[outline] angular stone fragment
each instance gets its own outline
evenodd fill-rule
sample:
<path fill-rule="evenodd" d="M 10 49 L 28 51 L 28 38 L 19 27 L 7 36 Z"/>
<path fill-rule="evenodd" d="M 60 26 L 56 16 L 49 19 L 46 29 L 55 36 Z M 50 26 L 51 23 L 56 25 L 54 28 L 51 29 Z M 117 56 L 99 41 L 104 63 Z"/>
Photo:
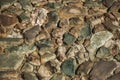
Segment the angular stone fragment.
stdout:
<path fill-rule="evenodd" d="M 45 63 L 56 58 L 56 55 L 53 53 L 47 53 L 41 56 L 41 63 Z"/>
<path fill-rule="evenodd" d="M 88 74 L 90 71 L 94 63 L 90 61 L 88 61 L 83 63 L 78 67 L 78 70 L 77 68 L 76 73 L 80 75 L 80 74 L 85 73 L 83 74 Z"/>
<path fill-rule="evenodd" d="M 21 66 L 24 59 L 24 55 L 16 53 L 7 53 L 9 54 L 6 53 L 4 54 L 0 54 L 0 71 L 14 70 L 16 70 Z"/>
<path fill-rule="evenodd" d="M 84 39 L 90 36 L 91 36 L 92 33 L 91 30 L 90 26 L 86 26 L 84 27 L 80 30 L 78 40 Z"/>
<path fill-rule="evenodd" d="M 42 77 L 48 77 L 52 74 L 51 73 L 45 65 L 41 65 L 38 71 L 39 75 Z"/>
<path fill-rule="evenodd" d="M 33 70 L 33 66 L 31 64 L 27 63 L 26 62 L 22 68 L 22 71 L 25 72 L 32 72 Z"/>
<path fill-rule="evenodd" d="M 61 64 L 61 71 L 67 75 L 70 76 L 74 76 L 75 74 L 75 66 L 74 59 L 70 58 L 66 60 Z"/>
<path fill-rule="evenodd" d="M 97 50 L 97 52 L 96 57 L 101 58 L 108 58 L 106 57 L 110 56 L 111 53 L 109 49 L 103 46 Z"/>
<path fill-rule="evenodd" d="M 41 31 L 41 27 L 37 25 L 38 26 L 35 26 L 24 32 L 24 35 L 25 39 L 29 41 L 35 39 L 35 38 L 39 33 Z"/>
<path fill-rule="evenodd" d="M 22 44 L 24 45 L 14 46 L 10 47 L 5 49 L 5 52 L 8 53 L 16 53 L 24 55 L 27 54 L 27 56 L 30 52 L 31 53 L 36 50 L 36 47 L 34 45 L 30 45 Z"/>
<path fill-rule="evenodd" d="M 120 2 L 114 2 L 114 4 L 110 7 L 109 11 L 112 12 L 118 12 L 120 8 Z M 106 0 L 106 1 L 107 1 L 108 0 Z"/>
<path fill-rule="evenodd" d="M 120 53 L 119 53 L 113 57 L 115 58 L 115 59 L 120 62 Z"/>
<path fill-rule="evenodd" d="M 101 60 L 97 62 L 93 68 L 90 73 L 90 79 L 95 80 L 104 80 L 108 77 L 106 76 L 109 76 L 116 66 L 117 66 L 115 62 L 113 61 L 105 61 Z"/>
<path fill-rule="evenodd" d="M 25 1 L 18 0 L 20 4 L 21 4 L 23 9 L 30 11 L 32 11 L 33 8 L 30 2 L 30 0 L 23 0 Z"/>
<path fill-rule="evenodd" d="M 68 33 L 65 33 L 64 35 L 63 42 L 68 45 L 73 43 L 75 41 L 75 37 L 72 35 Z"/>
<path fill-rule="evenodd" d="M 108 80 L 119 80 L 120 78 L 120 72 L 116 74 L 115 74 L 107 79 Z"/>
<path fill-rule="evenodd" d="M 38 80 L 38 79 L 35 74 L 35 73 L 30 72 L 32 73 L 28 72 L 24 72 L 22 75 L 23 79 L 26 80 Z"/>

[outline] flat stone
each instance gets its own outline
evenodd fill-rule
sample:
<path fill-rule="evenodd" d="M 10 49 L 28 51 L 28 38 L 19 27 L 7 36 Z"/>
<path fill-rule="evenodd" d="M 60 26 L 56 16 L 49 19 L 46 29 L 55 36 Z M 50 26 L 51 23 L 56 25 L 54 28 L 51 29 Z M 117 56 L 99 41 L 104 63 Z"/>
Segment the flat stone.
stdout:
<path fill-rule="evenodd" d="M 70 58 L 66 60 L 61 64 L 61 71 L 64 73 L 69 76 L 74 76 L 75 74 L 75 68 L 74 59 Z"/>
<path fill-rule="evenodd" d="M 119 80 L 120 78 L 120 72 L 116 74 L 115 74 L 107 79 L 108 80 Z"/>
<path fill-rule="evenodd" d="M 18 20 L 15 16 L 11 15 L 0 14 L 0 20 L 1 26 L 3 26 L 5 28 L 13 28 L 18 22 Z"/>
<path fill-rule="evenodd" d="M 15 53 L 7 53 L 9 54 L 5 53 L 4 54 L 0 54 L 0 71 L 14 70 L 17 70 L 21 65 L 24 59 L 24 55 L 22 55 Z"/>
<path fill-rule="evenodd" d="M 116 66 L 117 66 L 115 62 L 113 61 L 106 61 L 100 60 L 102 61 L 98 61 L 93 68 L 90 73 L 90 79 L 95 80 L 104 80 L 108 77 L 106 76 L 109 76 Z"/>
<path fill-rule="evenodd" d="M 25 39 L 29 41 L 35 39 L 35 38 L 39 33 L 41 29 L 40 26 L 36 25 L 38 26 L 34 26 L 28 30 L 25 31 L 24 34 Z"/>
<path fill-rule="evenodd" d="M 31 73 L 33 72 L 29 73 L 31 72 L 25 72 L 21 75 L 24 75 L 22 76 L 24 80 L 38 80 L 38 79 L 35 74 L 36 73 Z"/>
<path fill-rule="evenodd" d="M 28 45 L 24 44 L 22 45 L 9 47 L 5 49 L 5 52 L 8 53 L 16 53 L 21 55 L 21 54 L 25 55 L 25 54 L 29 55 L 27 54 L 34 52 L 36 50 L 36 46 L 32 45 Z"/>
<path fill-rule="evenodd" d="M 72 35 L 68 33 L 66 33 L 62 36 L 64 36 L 63 41 L 64 43 L 68 45 L 73 43 L 75 41 L 75 37 Z"/>
<path fill-rule="evenodd" d="M 0 74 L 0 79 L 1 79 L 4 78 L 2 79 L 7 78 L 18 78 L 19 74 L 19 72 L 15 71 L 1 71 Z"/>
<path fill-rule="evenodd" d="M 79 75 L 83 73 L 86 74 L 88 74 L 92 68 L 92 67 L 94 63 L 90 61 L 85 61 L 87 62 L 82 63 L 78 68 L 76 71 L 77 74 Z"/>

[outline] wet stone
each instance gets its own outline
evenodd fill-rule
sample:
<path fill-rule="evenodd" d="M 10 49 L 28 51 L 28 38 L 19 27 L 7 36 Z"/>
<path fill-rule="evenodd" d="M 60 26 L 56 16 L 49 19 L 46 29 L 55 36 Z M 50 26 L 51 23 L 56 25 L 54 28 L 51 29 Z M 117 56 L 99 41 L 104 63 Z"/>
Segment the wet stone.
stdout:
<path fill-rule="evenodd" d="M 64 43 L 68 45 L 73 43 L 75 41 L 75 37 L 72 35 L 68 33 L 66 33 L 62 36 L 64 36 L 63 41 Z"/>
<path fill-rule="evenodd" d="M 67 75 L 70 76 L 74 76 L 75 74 L 75 66 L 74 59 L 70 58 L 66 60 L 61 64 L 61 71 Z"/>
<path fill-rule="evenodd" d="M 17 70 L 21 65 L 24 59 L 24 55 L 16 53 L 7 53 L 9 54 L 5 53 L 4 54 L 0 54 L 0 71 L 14 70 Z"/>
<path fill-rule="evenodd" d="M 110 56 L 111 54 L 110 50 L 107 48 L 103 46 L 101 47 L 97 50 L 97 52 L 96 57 L 101 58 L 106 58 Z"/>
<path fill-rule="evenodd" d="M 28 72 L 23 72 L 22 75 L 23 79 L 26 80 L 38 80 L 38 79 L 35 74 L 35 73 L 30 72 L 32 73 Z"/>
<path fill-rule="evenodd" d="M 90 73 L 90 79 L 95 80 L 104 80 L 108 77 L 106 76 L 110 76 L 110 74 L 114 69 L 117 65 L 116 64 L 114 61 L 106 61 L 100 60 L 102 61 L 98 61 L 93 68 Z"/>
<path fill-rule="evenodd" d="M 108 80 L 119 80 L 120 78 L 120 72 L 116 74 L 115 74 L 107 79 Z"/>

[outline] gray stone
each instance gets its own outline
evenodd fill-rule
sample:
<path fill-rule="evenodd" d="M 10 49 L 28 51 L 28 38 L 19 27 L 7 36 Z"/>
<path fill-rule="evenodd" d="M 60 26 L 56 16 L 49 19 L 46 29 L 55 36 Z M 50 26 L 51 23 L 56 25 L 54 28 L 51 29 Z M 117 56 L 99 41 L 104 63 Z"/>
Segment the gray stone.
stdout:
<path fill-rule="evenodd" d="M 72 35 L 68 33 L 65 33 L 64 35 L 63 42 L 68 45 L 73 43 L 75 41 L 75 37 Z"/>
<path fill-rule="evenodd" d="M 112 71 L 113 71 L 116 66 L 116 63 L 113 61 L 106 61 L 100 60 L 102 61 L 98 61 L 93 68 L 90 73 L 90 79 L 95 80 L 105 80 L 107 77 L 108 75 L 109 77 Z"/>
<path fill-rule="evenodd" d="M 96 57 L 101 58 L 106 58 L 111 55 L 110 50 L 107 48 L 103 46 L 101 47 L 97 50 L 97 52 Z"/>
<path fill-rule="evenodd" d="M 24 55 L 19 54 L 15 53 L 7 53 L 9 54 L 5 53 L 4 54 L 0 54 L 0 71 L 14 70 L 16 70 L 21 66 L 24 59 Z"/>
<path fill-rule="evenodd" d="M 56 9 L 61 7 L 61 4 L 59 3 L 49 3 L 45 5 L 50 8 L 56 8 Z"/>
<path fill-rule="evenodd" d="M 69 76 L 74 76 L 75 74 L 75 68 L 74 59 L 70 58 L 66 60 L 61 64 L 61 71 L 64 73 Z"/>
<path fill-rule="evenodd" d="M 24 72 L 23 75 L 23 79 L 26 80 L 38 80 L 38 79 L 35 74 L 35 73 L 30 72 L 32 73 L 28 72 Z"/>

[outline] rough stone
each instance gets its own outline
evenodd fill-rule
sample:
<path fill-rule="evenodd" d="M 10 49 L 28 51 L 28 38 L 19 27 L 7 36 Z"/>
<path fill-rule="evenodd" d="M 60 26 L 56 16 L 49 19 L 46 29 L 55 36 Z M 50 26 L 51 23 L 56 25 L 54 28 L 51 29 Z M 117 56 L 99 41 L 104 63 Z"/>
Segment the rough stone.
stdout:
<path fill-rule="evenodd" d="M 120 72 L 116 74 L 115 74 L 107 79 L 108 80 L 119 80 L 120 78 Z"/>
<path fill-rule="evenodd" d="M 75 41 L 75 37 L 72 35 L 68 33 L 65 33 L 64 35 L 63 42 L 68 45 L 73 43 Z"/>
<path fill-rule="evenodd" d="M 16 70 L 21 66 L 24 59 L 24 55 L 16 53 L 7 53 L 9 54 L 6 53 L 4 54 L 0 54 L 0 71 L 14 70 Z"/>
<path fill-rule="evenodd" d="M 108 77 L 106 76 L 109 76 L 116 66 L 117 66 L 115 62 L 113 61 L 106 61 L 100 60 L 102 61 L 98 61 L 93 68 L 90 73 L 90 79 L 95 80 L 104 80 Z"/>
<path fill-rule="evenodd" d="M 28 72 L 24 72 L 22 75 L 23 79 L 26 80 L 38 80 L 38 79 L 35 74 L 35 73 L 30 72 L 32 73 Z"/>
<path fill-rule="evenodd" d="M 111 53 L 109 49 L 103 46 L 101 47 L 97 50 L 97 52 L 96 57 L 101 58 L 106 58 L 111 55 Z"/>
<path fill-rule="evenodd" d="M 70 58 L 66 60 L 61 64 L 61 71 L 64 73 L 69 76 L 74 76 L 75 74 L 75 68 L 74 59 Z"/>

